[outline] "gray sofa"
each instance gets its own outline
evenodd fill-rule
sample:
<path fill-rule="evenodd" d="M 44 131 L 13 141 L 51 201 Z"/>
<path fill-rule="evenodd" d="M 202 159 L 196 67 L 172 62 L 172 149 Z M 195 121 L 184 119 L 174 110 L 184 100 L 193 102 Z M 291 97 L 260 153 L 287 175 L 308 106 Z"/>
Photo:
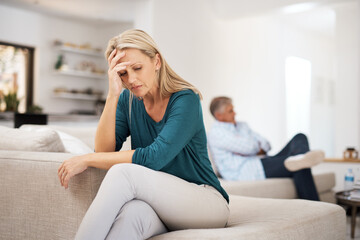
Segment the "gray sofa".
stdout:
<path fill-rule="evenodd" d="M 67 190 L 61 187 L 57 175 L 57 169 L 64 160 L 73 155 L 68 153 L 39 152 L 0 150 L 0 187 L 1 191 L 0 200 L 0 239 L 73 239 L 80 222 L 96 193 L 106 172 L 107 171 L 91 168 L 73 178 Z M 335 239 L 345 239 L 346 223 L 345 212 L 341 207 L 334 204 L 323 202 L 315 202 L 296 199 L 281 199 L 284 195 L 274 191 L 270 191 L 274 195 L 269 195 L 269 185 L 273 188 L 281 188 L 286 185 L 283 192 L 290 192 L 285 198 L 295 198 L 291 184 L 285 182 L 290 179 L 274 179 L 274 183 L 267 180 L 250 183 L 231 183 L 221 182 L 230 194 L 230 216 L 227 228 L 217 229 L 193 229 L 171 232 L 150 238 L 155 240 L 164 239 Z M 93 131 L 79 129 L 63 128 L 61 130 L 72 134 L 88 142 L 91 148 L 93 143 L 87 138 L 95 136 Z M 252 195 L 256 193 L 256 198 L 243 195 Z M 251 184 L 252 193 L 247 190 Z"/>

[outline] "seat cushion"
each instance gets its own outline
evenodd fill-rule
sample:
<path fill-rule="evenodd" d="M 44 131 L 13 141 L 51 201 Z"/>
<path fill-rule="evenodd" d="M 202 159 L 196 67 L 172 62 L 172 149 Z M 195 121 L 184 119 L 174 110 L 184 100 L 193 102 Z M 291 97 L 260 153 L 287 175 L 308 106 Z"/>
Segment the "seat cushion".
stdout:
<path fill-rule="evenodd" d="M 304 239 L 333 240 L 344 239 L 346 234 L 346 226 L 345 211 L 339 206 L 334 204 L 295 199 L 290 200 L 286 199 L 277 199 L 257 198 L 236 196 L 230 195 L 230 215 L 227 228 L 211 229 L 193 229 L 171 232 L 153 237 L 151 240 L 159 240 L 168 239 L 172 240 L 179 239 L 217 239 L 221 240 L 232 239 L 244 239 L 251 240 L 264 239 L 291 240 Z"/>
<path fill-rule="evenodd" d="M 294 184 L 291 178 L 267 178 L 269 179 L 254 181 L 227 181 L 220 179 L 221 184 L 228 194 L 239 195 L 244 196 L 272 198 L 292 199 L 297 198 L 297 195 Z M 335 185 L 335 173 L 320 173 L 314 175 L 314 179 L 317 190 L 319 194 L 328 193 Z"/>

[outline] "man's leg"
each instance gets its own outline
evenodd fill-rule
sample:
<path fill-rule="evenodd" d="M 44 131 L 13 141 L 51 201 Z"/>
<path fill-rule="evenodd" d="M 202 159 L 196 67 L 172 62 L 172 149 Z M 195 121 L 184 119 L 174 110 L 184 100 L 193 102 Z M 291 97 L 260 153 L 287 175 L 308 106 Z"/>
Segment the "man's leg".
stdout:
<path fill-rule="evenodd" d="M 161 234 L 167 232 L 166 228 L 153 209 L 146 203 L 140 200 L 131 200 L 124 205 L 121 209 L 112 226 L 109 233 L 106 238 L 106 240 L 117 240 L 121 239 L 132 240 L 142 240 L 147 239 L 153 236 Z"/>
<path fill-rule="evenodd" d="M 298 171 L 292 172 L 287 169 L 284 164 L 285 160 L 292 156 L 305 153 L 309 151 L 309 146 L 307 138 L 304 134 L 296 134 L 290 141 L 278 154 L 261 159 L 262 165 L 263 165 L 266 178 L 284 178 L 289 177 L 293 179 L 299 198 L 303 199 L 314 200 L 319 200 L 318 194 L 314 182 L 313 177 L 311 173 L 311 169 L 302 169 Z"/>
<path fill-rule="evenodd" d="M 304 199 L 310 200 L 319 201 L 319 197 L 318 194 L 312 174 L 311 169 L 307 168 L 308 169 L 304 169 L 294 172 L 292 177 L 295 185 L 296 187 L 297 193 L 299 198 Z"/>
<path fill-rule="evenodd" d="M 285 159 L 288 157 L 300 154 L 303 154 L 309 151 L 310 150 L 308 140 L 306 136 L 304 134 L 300 133 L 294 136 L 281 151 L 277 154 L 274 156 L 280 156 L 284 158 Z"/>

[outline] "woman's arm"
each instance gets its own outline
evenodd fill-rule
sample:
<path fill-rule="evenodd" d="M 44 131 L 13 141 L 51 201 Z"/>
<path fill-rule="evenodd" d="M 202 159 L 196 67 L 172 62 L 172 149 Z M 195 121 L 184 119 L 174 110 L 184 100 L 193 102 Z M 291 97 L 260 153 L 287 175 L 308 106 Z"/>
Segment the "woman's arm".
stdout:
<path fill-rule="evenodd" d="M 108 61 L 109 66 L 108 73 L 109 85 L 109 89 L 103 113 L 102 114 L 97 128 L 95 140 L 95 152 L 111 152 L 115 150 L 116 141 L 115 138 L 115 131 L 116 111 L 117 105 L 122 89 L 122 83 L 120 78 L 118 72 L 125 69 L 129 62 L 119 62 L 121 58 L 125 56 L 125 52 L 118 52 L 115 48 L 109 56 Z"/>
<path fill-rule="evenodd" d="M 103 153 L 105 152 L 99 153 L 92 153 L 73 157 L 64 161 L 58 170 L 58 176 L 60 180 L 61 185 L 68 189 L 68 183 L 70 178 L 84 171 L 89 167 L 93 167 L 103 169 L 110 169 L 113 165 L 121 163 L 132 163 L 132 157 L 135 150 L 128 150 L 130 151 L 113 152 Z"/>
<path fill-rule="evenodd" d="M 116 110 L 118 101 L 118 97 L 116 96 L 108 96 L 106 100 L 106 103 L 102 114 L 98 124 L 95 139 L 95 152 L 114 152 L 116 143 L 115 138 L 115 128 Z"/>

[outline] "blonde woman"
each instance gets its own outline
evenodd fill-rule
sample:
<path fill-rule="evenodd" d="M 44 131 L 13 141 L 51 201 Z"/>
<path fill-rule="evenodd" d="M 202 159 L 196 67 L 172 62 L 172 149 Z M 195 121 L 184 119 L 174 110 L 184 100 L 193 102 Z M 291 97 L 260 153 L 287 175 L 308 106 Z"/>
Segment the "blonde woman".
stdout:
<path fill-rule="evenodd" d="M 128 30 L 110 40 L 106 51 L 109 67 L 109 89 L 105 107 L 99 122 L 95 142 L 95 153 L 74 157 L 65 161 L 60 167 L 58 173 L 62 186 L 67 187 L 70 178 L 90 167 L 109 169 L 93 202 L 87 212 L 77 232 L 76 239 L 145 239 L 167 231 L 194 228 L 220 228 L 226 225 L 229 213 L 228 203 L 230 198 L 221 186 L 211 167 L 207 152 L 207 144 L 200 101 L 201 95 L 195 87 L 178 76 L 168 65 L 151 37 L 141 30 Z M 127 136 L 131 136 L 132 151 L 119 151 Z"/>

